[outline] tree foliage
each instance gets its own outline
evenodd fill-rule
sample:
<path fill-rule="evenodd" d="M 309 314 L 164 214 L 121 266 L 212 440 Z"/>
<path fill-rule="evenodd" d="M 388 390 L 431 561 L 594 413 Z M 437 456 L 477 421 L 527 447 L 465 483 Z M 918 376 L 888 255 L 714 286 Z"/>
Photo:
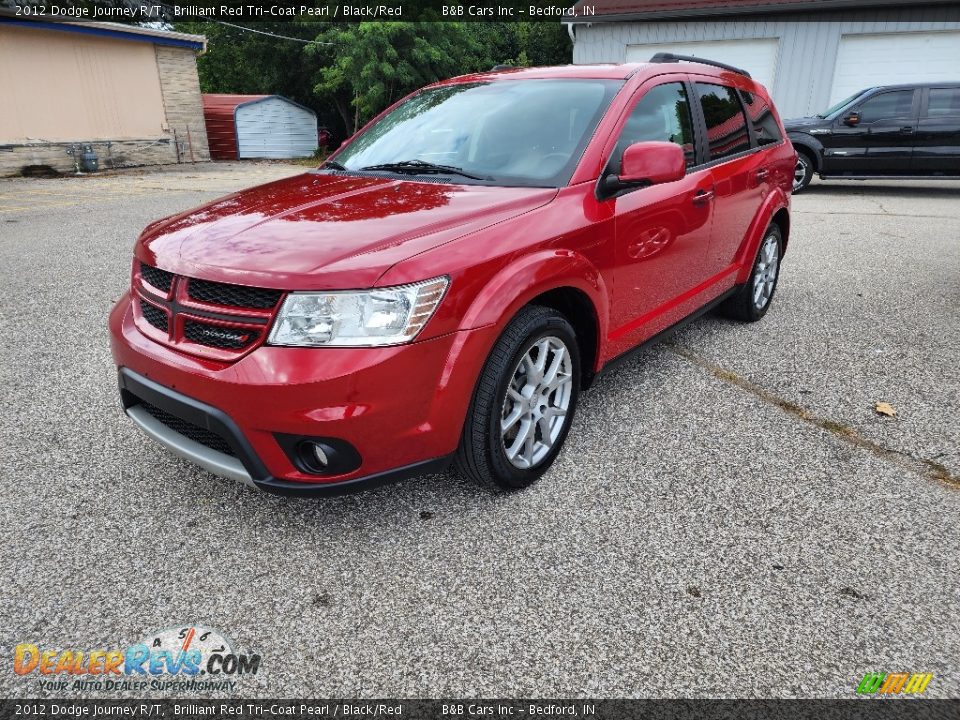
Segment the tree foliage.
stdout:
<path fill-rule="evenodd" d="M 422 86 L 454 75 L 484 69 L 489 60 L 478 40 L 460 23 L 402 22 L 389 23 L 365 22 L 353 24 L 329 24 L 315 38 L 330 45 L 309 45 L 308 52 L 325 60 L 318 73 L 314 92 L 334 98 L 346 125 L 355 128 L 406 94 Z"/>
<path fill-rule="evenodd" d="M 209 51 L 197 61 L 203 92 L 283 95 L 317 111 L 320 124 L 336 128 L 339 134 L 350 135 L 357 127 L 406 94 L 431 82 L 462 74 L 489 69 L 496 64 L 511 64 L 521 66 L 571 63 L 572 49 L 566 30 L 559 22 L 540 23 L 524 22 L 396 22 L 328 23 L 306 22 L 256 23 L 255 30 L 297 38 L 302 42 L 277 38 L 214 22 L 176 22 L 176 31 L 207 35 Z"/>

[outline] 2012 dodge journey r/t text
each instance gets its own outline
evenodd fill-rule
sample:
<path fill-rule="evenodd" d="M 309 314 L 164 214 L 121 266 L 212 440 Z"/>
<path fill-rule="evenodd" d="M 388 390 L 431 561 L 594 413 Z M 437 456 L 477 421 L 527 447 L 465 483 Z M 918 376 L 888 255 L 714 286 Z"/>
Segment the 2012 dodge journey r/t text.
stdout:
<path fill-rule="evenodd" d="M 562 449 L 581 391 L 611 362 L 712 306 L 746 322 L 760 319 L 770 307 L 789 234 L 789 206 L 796 156 L 766 91 L 742 71 L 707 61 L 660 54 L 646 64 L 510 69 L 455 78 L 420 90 L 381 113 L 316 171 L 240 192 L 148 226 L 135 245 L 131 290 L 112 310 L 110 328 L 124 410 L 142 430 L 181 456 L 214 473 L 277 493 L 324 494 L 438 469 L 453 461 L 462 473 L 506 489 L 526 487 L 546 471 Z"/>

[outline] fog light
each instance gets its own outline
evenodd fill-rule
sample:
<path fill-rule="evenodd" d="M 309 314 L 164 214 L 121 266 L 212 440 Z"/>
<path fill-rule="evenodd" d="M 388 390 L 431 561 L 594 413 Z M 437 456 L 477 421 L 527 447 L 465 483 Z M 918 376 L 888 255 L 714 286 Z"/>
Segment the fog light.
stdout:
<path fill-rule="evenodd" d="M 298 471 L 308 474 L 331 476 L 354 472 L 361 464 L 361 458 L 358 452 L 350 443 L 338 438 L 305 436 L 276 433 L 275 437 Z"/>
<path fill-rule="evenodd" d="M 322 468 L 326 468 L 329 464 L 329 460 L 324 448 L 319 444 L 315 443 L 311 443 L 313 455 Z"/>

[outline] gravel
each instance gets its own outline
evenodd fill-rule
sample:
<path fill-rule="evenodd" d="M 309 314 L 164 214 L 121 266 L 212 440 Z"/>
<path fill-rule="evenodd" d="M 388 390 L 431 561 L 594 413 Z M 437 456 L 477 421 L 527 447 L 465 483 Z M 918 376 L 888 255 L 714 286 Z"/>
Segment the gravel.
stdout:
<path fill-rule="evenodd" d="M 748 327 L 708 316 L 603 377 L 583 399 L 567 447 L 547 477 L 521 494 L 492 494 L 452 474 L 427 476 L 348 497 L 319 500 L 284 499 L 248 490 L 180 461 L 136 431 L 120 410 L 106 332 L 106 313 L 128 284 L 132 240 L 147 222 L 241 187 L 300 171 L 295 166 L 219 164 L 99 178 L 0 181 L 0 310 L 4 339 L 0 351 L 0 546 L 0 688 L 5 696 L 62 696 L 10 671 L 13 646 L 26 641 L 50 648 L 122 648 L 158 628 L 197 623 L 222 630 L 242 648 L 262 654 L 261 672 L 240 678 L 234 695 L 381 697 L 499 696 L 670 697 L 851 697 L 864 672 L 933 672 L 927 696 L 960 696 L 960 481 L 960 185 L 944 183 L 817 183 L 795 199 L 792 237 L 774 307 L 763 322 Z M 882 400 L 898 409 L 896 418 L 879 417 L 872 408 Z"/>

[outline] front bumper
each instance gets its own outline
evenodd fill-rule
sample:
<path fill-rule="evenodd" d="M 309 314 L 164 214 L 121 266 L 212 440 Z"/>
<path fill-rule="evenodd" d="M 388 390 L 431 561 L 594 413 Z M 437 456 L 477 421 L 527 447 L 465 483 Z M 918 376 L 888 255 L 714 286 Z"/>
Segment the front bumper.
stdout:
<path fill-rule="evenodd" d="M 404 346 L 381 348 L 288 348 L 263 346 L 232 364 L 188 356 L 145 337 L 134 324 L 129 296 L 119 300 L 110 317 L 112 351 L 120 372 L 121 395 L 126 413 L 147 434 L 177 454 L 218 475 L 273 492 L 289 494 L 335 494 L 443 468 L 456 448 L 473 388 L 494 337 L 493 327 L 464 331 Z M 337 475 L 310 473 L 299 467 L 281 441 L 288 435 L 338 439 L 358 451 L 359 467 Z M 180 420 L 202 433 L 178 432 Z M 216 442 L 203 442 L 205 432 L 214 434 Z M 157 420 L 172 416 L 174 423 Z"/>

